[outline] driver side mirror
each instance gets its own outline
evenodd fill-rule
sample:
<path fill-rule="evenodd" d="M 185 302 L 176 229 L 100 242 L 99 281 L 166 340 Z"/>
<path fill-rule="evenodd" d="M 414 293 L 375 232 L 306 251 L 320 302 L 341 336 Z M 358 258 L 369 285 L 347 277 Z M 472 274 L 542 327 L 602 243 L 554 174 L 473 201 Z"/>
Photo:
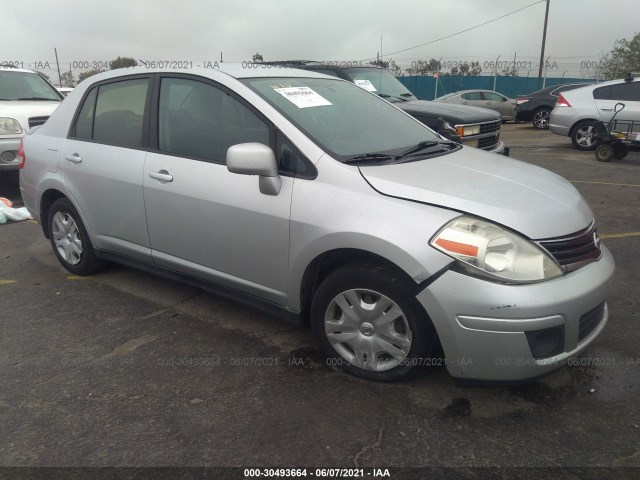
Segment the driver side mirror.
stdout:
<path fill-rule="evenodd" d="M 226 160 L 227 168 L 229 172 L 245 175 L 258 175 L 260 192 L 267 195 L 278 195 L 283 181 L 279 175 L 276 159 L 274 153 L 270 147 L 259 143 L 244 143 L 231 146 L 227 151 Z"/>

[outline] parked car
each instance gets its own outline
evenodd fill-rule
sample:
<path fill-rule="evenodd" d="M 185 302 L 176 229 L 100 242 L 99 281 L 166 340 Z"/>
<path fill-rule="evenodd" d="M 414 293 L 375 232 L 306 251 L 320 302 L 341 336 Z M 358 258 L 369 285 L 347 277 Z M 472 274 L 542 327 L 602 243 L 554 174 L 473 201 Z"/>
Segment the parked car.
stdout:
<path fill-rule="evenodd" d="M 614 114 L 615 104 L 624 103 L 625 107 L 615 119 L 620 124 L 631 121 L 640 122 L 640 79 L 629 76 L 627 78 L 595 84 L 563 92 L 559 96 L 550 117 L 550 128 L 552 133 L 570 137 L 574 147 L 580 150 L 594 150 L 597 146 L 597 142 L 593 136 L 593 126 L 595 121 L 608 122 Z"/>
<path fill-rule="evenodd" d="M 442 104 L 438 102 L 419 100 L 395 77 L 386 70 L 375 66 L 359 66 L 355 67 L 326 64 L 310 61 L 285 61 L 267 62 L 266 66 L 288 66 L 335 76 L 352 82 L 368 91 L 375 93 L 408 113 L 435 131 L 447 135 L 449 129 L 441 124 L 441 119 L 445 121 L 457 137 L 448 137 L 465 145 L 496 153 L 508 155 L 508 151 L 500 140 L 500 133 L 501 125 L 500 116 L 494 112 L 483 108 L 459 105 Z"/>
<path fill-rule="evenodd" d="M 220 69 L 169 70 L 123 69 L 98 74 L 82 82 L 45 124 L 25 137 L 20 149 L 20 188 L 27 210 L 39 221 L 60 263 L 71 273 L 86 276 L 112 261 L 190 283 L 301 322 L 309 322 L 330 364 L 367 379 L 390 381 L 404 377 L 434 357 L 439 342 L 447 359 L 442 361 L 453 377 L 495 380 L 516 380 L 548 373 L 595 341 L 609 318 L 606 301 L 614 268 L 612 256 L 598 238 L 592 211 L 571 183 L 544 169 L 445 140 L 400 109 L 350 82 L 308 71 L 292 69 L 256 70 L 226 63 Z"/>
<path fill-rule="evenodd" d="M 28 130 L 45 122 L 63 98 L 49 82 L 35 71 L 5 65 L 0 67 L 0 172 L 18 169 L 17 153 L 20 140 Z"/>
<path fill-rule="evenodd" d="M 521 95 L 516 98 L 515 118 L 516 122 L 531 122 L 534 128 L 539 129 L 549 129 L 549 117 L 561 92 L 583 87 L 590 84 L 583 83 L 581 84 L 567 84 L 555 85 L 539 90 L 528 95 Z"/>
<path fill-rule="evenodd" d="M 71 87 L 56 87 L 56 88 L 65 98 L 72 90 L 73 92 L 73 88 Z"/>
<path fill-rule="evenodd" d="M 447 94 L 437 98 L 434 101 L 481 107 L 494 110 L 500 114 L 503 122 L 507 121 L 514 120 L 515 116 L 514 110 L 516 105 L 516 101 L 506 96 L 494 91 L 488 90 L 465 90 Z"/>

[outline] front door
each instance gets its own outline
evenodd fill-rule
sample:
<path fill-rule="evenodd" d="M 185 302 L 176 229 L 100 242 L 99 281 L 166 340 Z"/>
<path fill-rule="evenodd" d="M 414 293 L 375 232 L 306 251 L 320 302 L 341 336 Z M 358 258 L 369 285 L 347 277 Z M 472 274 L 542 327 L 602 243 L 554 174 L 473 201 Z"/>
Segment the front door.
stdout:
<path fill-rule="evenodd" d="M 227 149 L 234 144 L 254 142 L 270 145 L 270 128 L 267 122 L 242 101 L 221 86 L 192 78 L 164 76 L 160 81 L 157 130 L 157 152 L 148 153 L 144 170 L 144 194 L 153 261 L 159 265 L 284 305 L 288 266 L 290 208 L 293 178 L 282 177 L 282 190 L 276 196 L 259 193 L 258 177 L 229 173 L 225 163 Z"/>

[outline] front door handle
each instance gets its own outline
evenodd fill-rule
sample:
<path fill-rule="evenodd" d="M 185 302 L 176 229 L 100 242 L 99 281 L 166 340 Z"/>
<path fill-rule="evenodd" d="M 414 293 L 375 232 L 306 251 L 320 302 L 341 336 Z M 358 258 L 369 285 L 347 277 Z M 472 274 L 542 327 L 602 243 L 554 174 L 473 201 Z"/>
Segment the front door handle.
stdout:
<path fill-rule="evenodd" d="M 73 153 L 75 154 L 65 156 L 66 160 L 71 162 L 77 164 L 82 162 L 82 159 L 80 155 L 76 153 Z"/>
<path fill-rule="evenodd" d="M 157 172 L 151 172 L 149 173 L 149 177 L 165 182 L 172 182 L 173 180 L 173 176 L 169 174 L 169 172 L 163 169 Z"/>

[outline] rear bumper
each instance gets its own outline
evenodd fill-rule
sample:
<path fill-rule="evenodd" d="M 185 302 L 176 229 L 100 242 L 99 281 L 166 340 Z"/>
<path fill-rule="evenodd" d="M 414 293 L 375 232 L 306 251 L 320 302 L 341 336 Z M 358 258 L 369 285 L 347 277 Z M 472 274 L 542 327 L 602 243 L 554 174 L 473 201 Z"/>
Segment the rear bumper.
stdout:
<path fill-rule="evenodd" d="M 21 137 L 14 137 L 12 138 L 4 138 L 0 139 L 0 171 L 17 170 L 19 162 L 17 155 L 17 153 Z"/>
<path fill-rule="evenodd" d="M 593 342 L 607 324 L 608 310 L 605 301 L 608 294 L 615 266 L 610 252 L 603 246 L 603 256 L 597 261 L 556 279 L 530 285 L 502 285 L 451 271 L 446 272 L 417 296 L 432 320 L 444 349 L 448 371 L 455 378 L 498 381 L 515 381 L 538 377 L 558 368 Z"/>
<path fill-rule="evenodd" d="M 552 112 L 549 119 L 549 127 L 551 132 L 557 135 L 565 136 L 569 136 L 571 132 L 571 128 L 580 120 L 577 113 L 573 107 L 556 107 Z"/>
<path fill-rule="evenodd" d="M 515 117 L 515 121 L 518 122 L 530 122 L 533 118 L 533 112 L 531 111 L 516 111 Z"/>

